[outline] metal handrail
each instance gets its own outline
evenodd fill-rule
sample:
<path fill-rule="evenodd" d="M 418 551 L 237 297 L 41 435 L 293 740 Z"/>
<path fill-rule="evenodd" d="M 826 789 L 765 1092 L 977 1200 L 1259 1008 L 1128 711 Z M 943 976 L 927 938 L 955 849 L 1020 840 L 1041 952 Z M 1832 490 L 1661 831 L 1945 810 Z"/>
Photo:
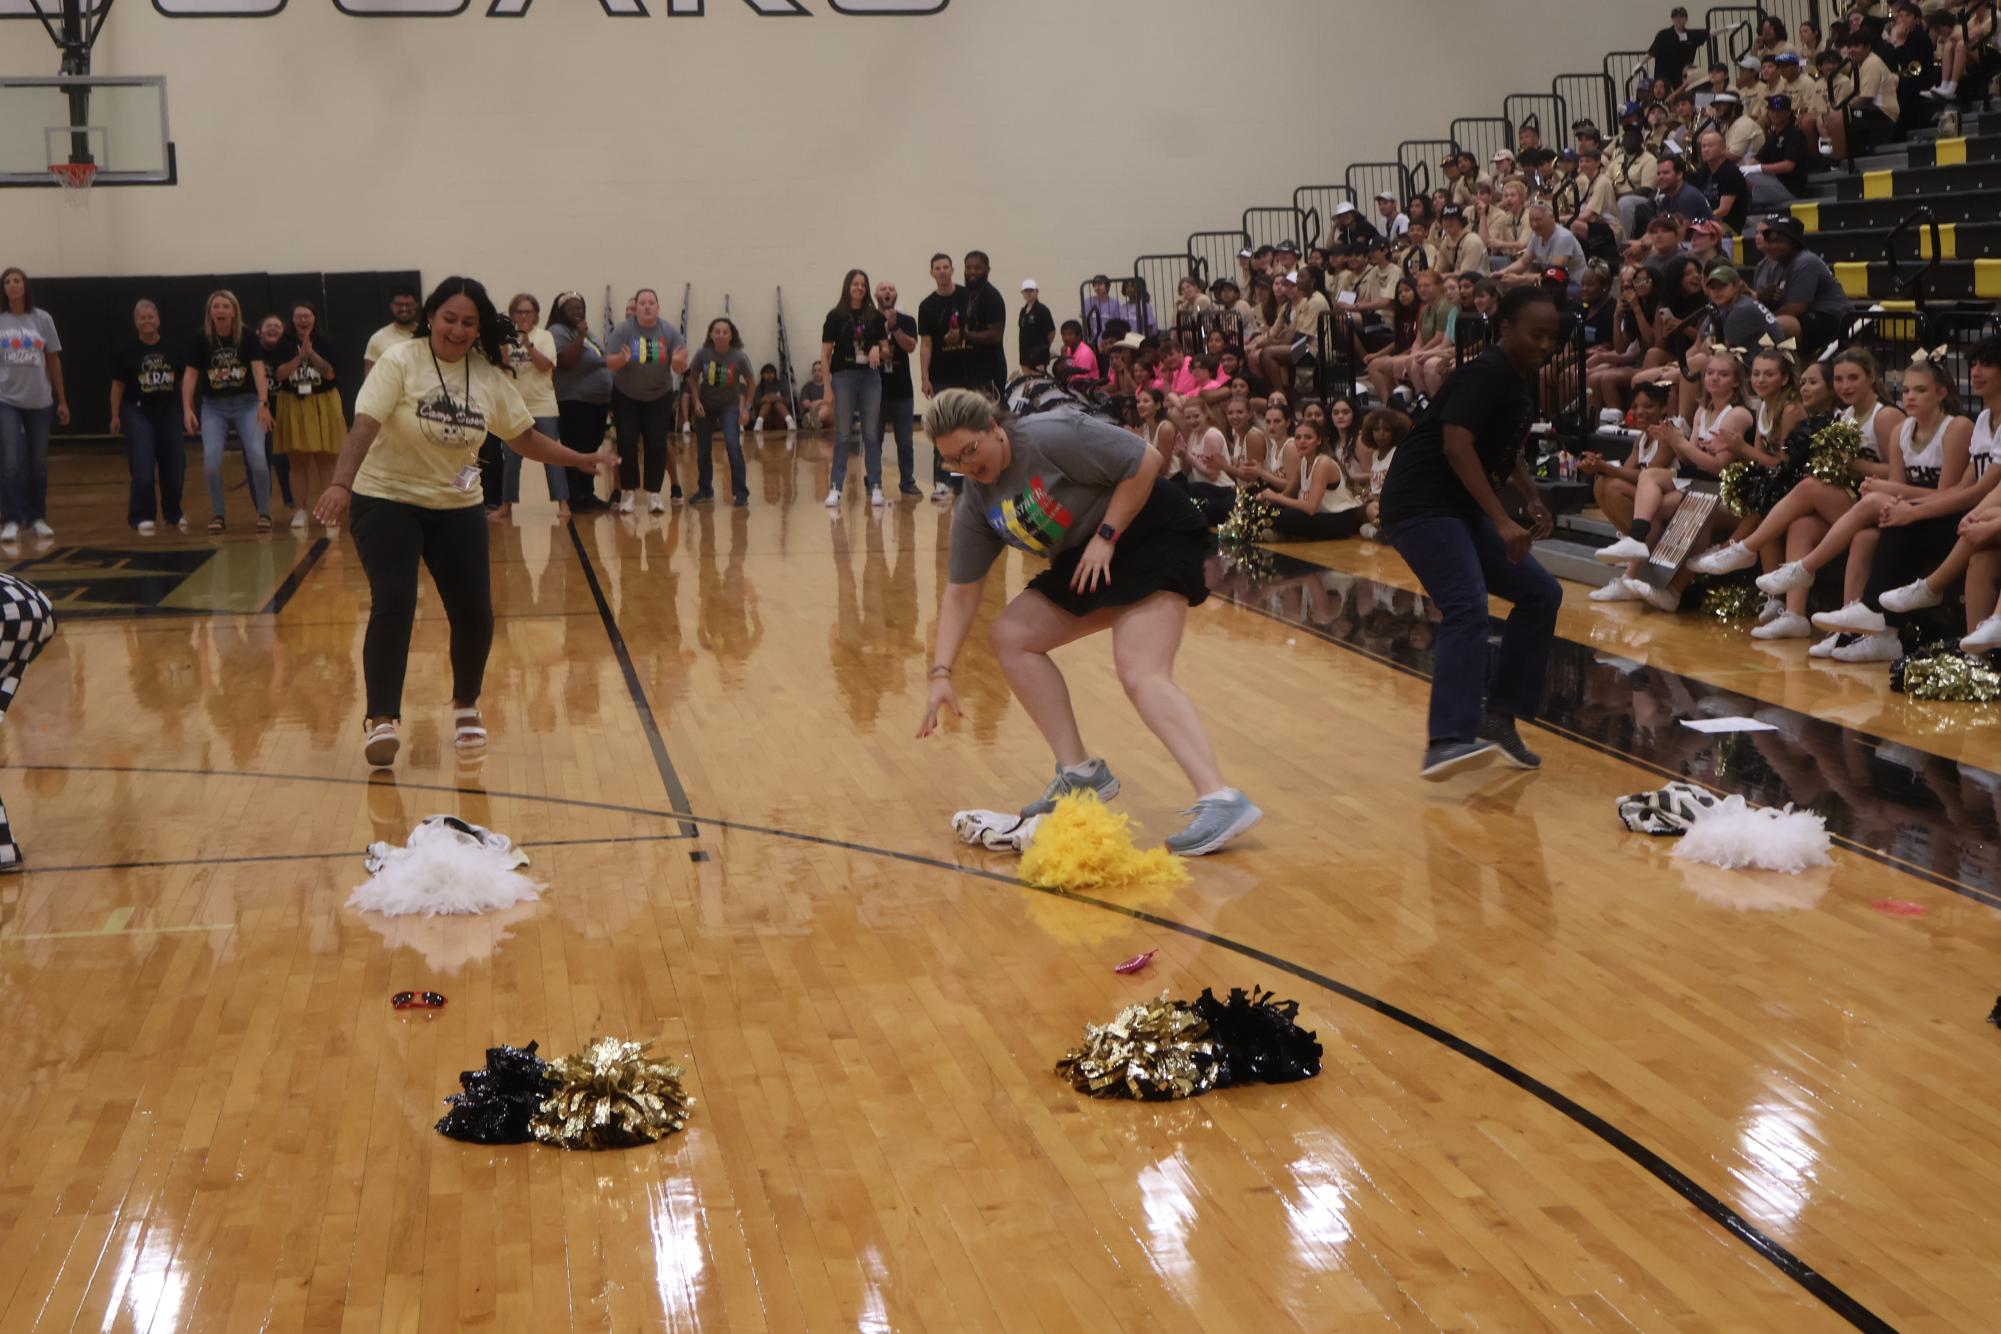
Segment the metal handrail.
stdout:
<path fill-rule="evenodd" d="M 1900 297 L 1909 291 L 1921 315 L 1925 309 L 1924 281 L 1941 264 L 1942 246 L 1939 225 L 1931 206 L 1919 205 L 1908 213 L 1891 231 L 1885 245 L 1893 293 Z M 1901 277 L 1897 249 L 1901 236 L 1914 224 L 1927 226 L 1930 238 L 1930 258 L 1908 279 Z"/>

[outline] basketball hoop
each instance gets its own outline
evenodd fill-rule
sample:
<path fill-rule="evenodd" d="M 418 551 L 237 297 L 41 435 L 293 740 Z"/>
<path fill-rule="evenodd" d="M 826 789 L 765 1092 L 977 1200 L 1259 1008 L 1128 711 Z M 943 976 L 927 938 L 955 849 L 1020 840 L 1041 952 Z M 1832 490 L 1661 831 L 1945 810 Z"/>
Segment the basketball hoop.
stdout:
<path fill-rule="evenodd" d="M 49 171 L 61 188 L 65 202 L 74 207 L 84 206 L 88 199 L 88 192 L 93 184 L 99 169 L 96 164 L 85 162 L 49 163 Z"/>

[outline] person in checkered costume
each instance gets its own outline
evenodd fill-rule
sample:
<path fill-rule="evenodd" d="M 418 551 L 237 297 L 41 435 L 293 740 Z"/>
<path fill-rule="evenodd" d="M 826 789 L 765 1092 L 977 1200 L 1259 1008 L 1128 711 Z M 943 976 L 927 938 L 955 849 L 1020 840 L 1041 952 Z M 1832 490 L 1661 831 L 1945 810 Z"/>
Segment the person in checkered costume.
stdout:
<path fill-rule="evenodd" d="M 57 621 L 48 598 L 33 585 L 12 575 L 0 574 L 0 719 L 11 704 L 25 671 L 56 633 Z M 23 851 L 14 838 L 4 805 L 0 802 L 0 874 L 19 872 L 23 866 Z"/>

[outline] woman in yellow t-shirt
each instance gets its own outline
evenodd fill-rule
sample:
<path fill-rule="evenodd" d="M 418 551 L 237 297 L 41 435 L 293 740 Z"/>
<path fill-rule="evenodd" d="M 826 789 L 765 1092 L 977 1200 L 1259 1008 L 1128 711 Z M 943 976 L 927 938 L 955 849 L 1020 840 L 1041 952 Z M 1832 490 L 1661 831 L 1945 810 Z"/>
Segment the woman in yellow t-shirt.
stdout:
<path fill-rule="evenodd" d="M 541 310 L 538 299 L 530 293 L 518 293 L 509 302 L 508 317 L 512 325 L 506 351 L 517 388 L 540 433 L 553 439 L 560 439 L 559 408 L 552 375 L 558 354 L 553 333 L 539 326 Z M 511 450 L 504 453 L 502 503 L 487 516 L 492 522 L 504 522 L 511 517 L 512 504 L 519 502 L 523 456 Z M 567 474 L 563 467 L 545 464 L 545 476 L 550 498 L 557 503 L 559 523 L 571 517 Z"/>
<path fill-rule="evenodd" d="M 430 571 L 450 624 L 455 744 L 462 749 L 481 748 L 488 738 L 477 705 L 494 632 L 478 452 L 489 431 L 519 454 L 539 462 L 610 472 L 617 460 L 609 450 L 589 455 L 566 448 L 539 431 L 513 380 L 506 349 L 509 332 L 480 282 L 451 276 L 430 293 L 413 339 L 388 349 L 373 366 L 357 397 L 354 421 L 315 514 L 324 525 L 338 524 L 352 508 L 352 535 L 370 585 L 372 604 L 362 652 L 367 701 L 365 757 L 377 768 L 393 763 L 421 561 Z"/>

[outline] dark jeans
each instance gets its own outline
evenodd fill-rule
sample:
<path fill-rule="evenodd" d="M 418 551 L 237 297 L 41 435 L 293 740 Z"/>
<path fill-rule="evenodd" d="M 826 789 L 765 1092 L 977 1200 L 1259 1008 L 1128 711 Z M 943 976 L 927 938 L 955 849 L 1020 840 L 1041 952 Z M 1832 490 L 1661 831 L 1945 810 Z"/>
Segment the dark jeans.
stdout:
<path fill-rule="evenodd" d="M 285 506 L 296 508 L 291 483 L 290 455 L 274 452 L 275 431 L 265 436 L 264 449 L 267 466 Z"/>
<path fill-rule="evenodd" d="M 609 404 L 559 399 L 558 440 L 569 448 L 584 453 L 595 453 L 602 445 L 609 421 Z M 581 500 L 586 508 L 596 501 L 594 473 L 576 468 L 567 468 L 568 492 L 574 509 Z"/>
<path fill-rule="evenodd" d="M 433 509 L 367 496 L 354 496 L 349 526 L 371 590 L 371 607 L 362 649 L 368 718 L 399 717 L 417 600 L 419 562 L 429 571 L 449 621 L 454 699 L 471 706 L 479 697 L 494 630 L 488 561 L 488 525 L 481 507 Z"/>
<path fill-rule="evenodd" d="M 23 408 L 0 401 L 0 520 L 27 525 L 46 517 L 49 441 L 54 419 L 55 407 Z"/>
<path fill-rule="evenodd" d="M 1294 541 L 1340 540 L 1356 536 L 1364 522 L 1364 512 L 1360 506 L 1339 512 L 1320 512 L 1309 514 L 1289 507 L 1279 506 L 1272 525 L 1280 539 Z"/>
<path fill-rule="evenodd" d="M 1436 633 L 1429 724 L 1430 744 L 1474 741 L 1485 709 L 1492 714 L 1531 722 L 1538 714 L 1562 594 L 1559 584 L 1529 555 L 1517 564 L 1509 561 L 1504 543 L 1490 520 L 1425 515 L 1401 520 L 1388 527 L 1387 538 L 1413 571 L 1443 618 Z M 1488 678 L 1490 593 L 1512 602 L 1490 688 Z"/>
<path fill-rule="evenodd" d="M 620 461 L 620 484 L 623 491 L 642 489 L 653 492 L 660 492 L 668 470 L 667 442 L 675 426 L 675 398 L 671 395 L 648 401 L 637 400 L 613 390 L 612 413 L 617 426 Z"/>
<path fill-rule="evenodd" d="M 167 524 L 178 524 L 184 517 L 182 505 L 187 453 L 182 409 L 178 401 L 144 404 L 128 399 L 120 407 L 120 425 L 125 438 L 130 476 L 128 522 L 132 525 L 162 517 Z M 158 499 L 156 504 L 155 476 L 158 480 Z"/>
<path fill-rule="evenodd" d="M 717 426 L 721 428 L 731 476 L 733 498 L 748 499 L 748 491 L 745 460 L 741 443 L 741 403 L 734 400 L 727 408 L 707 408 L 693 420 L 698 466 L 697 493 L 712 493 L 714 477 L 713 442 Z"/>
<path fill-rule="evenodd" d="M 885 427 L 894 432 L 900 481 L 905 488 L 916 486 L 914 451 L 914 398 L 890 398 L 886 394 L 881 404 L 882 421 Z M 934 465 L 934 480 L 937 476 L 937 469 Z"/>

